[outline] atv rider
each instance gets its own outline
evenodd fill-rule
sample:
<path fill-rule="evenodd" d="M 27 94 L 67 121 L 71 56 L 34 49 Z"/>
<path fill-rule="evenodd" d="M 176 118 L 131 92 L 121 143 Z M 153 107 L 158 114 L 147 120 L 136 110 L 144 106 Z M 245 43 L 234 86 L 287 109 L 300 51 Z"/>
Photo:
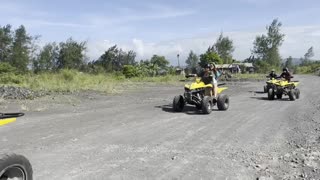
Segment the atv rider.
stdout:
<path fill-rule="evenodd" d="M 283 72 L 279 77 L 279 78 L 283 78 L 289 82 L 290 82 L 291 78 L 293 78 L 293 77 L 289 71 L 288 68 L 283 68 Z"/>
<path fill-rule="evenodd" d="M 268 78 L 270 78 L 270 80 L 275 79 L 278 77 L 276 73 L 275 74 L 275 69 L 272 69 L 270 73 L 267 77 Z"/>
<path fill-rule="evenodd" d="M 204 71 L 200 73 L 200 76 L 202 80 L 205 84 L 212 84 L 214 89 L 210 90 L 210 95 L 212 98 L 212 95 L 215 99 L 217 98 L 218 90 L 218 85 L 217 80 L 218 78 L 221 74 L 216 68 L 215 64 L 208 64 L 204 66 Z"/>

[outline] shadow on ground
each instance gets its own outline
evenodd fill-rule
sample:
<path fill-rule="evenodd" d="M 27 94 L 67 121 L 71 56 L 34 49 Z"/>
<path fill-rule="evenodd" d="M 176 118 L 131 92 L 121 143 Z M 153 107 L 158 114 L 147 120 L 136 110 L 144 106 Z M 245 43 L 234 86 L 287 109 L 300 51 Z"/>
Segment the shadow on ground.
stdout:
<path fill-rule="evenodd" d="M 286 98 L 279 99 L 275 98 L 274 100 L 270 100 L 266 97 L 249 97 L 252 99 L 262 100 L 267 101 L 291 101 L 289 99 L 285 97 Z"/>
<path fill-rule="evenodd" d="M 190 115 L 206 115 L 204 114 L 203 114 L 201 110 L 199 110 L 195 107 L 194 106 L 190 106 L 186 105 L 183 110 L 182 112 L 175 112 L 173 109 L 172 104 L 167 104 L 169 105 L 165 105 L 155 106 L 155 108 L 161 108 L 162 110 L 162 111 L 170 113 L 184 113 Z M 213 109 L 212 111 L 218 111 L 217 109 Z"/>
<path fill-rule="evenodd" d="M 251 93 L 261 94 L 265 94 L 265 92 L 261 91 L 247 91 Z"/>

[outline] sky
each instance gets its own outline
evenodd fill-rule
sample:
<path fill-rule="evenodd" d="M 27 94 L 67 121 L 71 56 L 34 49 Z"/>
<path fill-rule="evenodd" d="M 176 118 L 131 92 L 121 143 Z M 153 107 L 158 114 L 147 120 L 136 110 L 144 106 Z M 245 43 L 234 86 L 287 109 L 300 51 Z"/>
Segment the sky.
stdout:
<path fill-rule="evenodd" d="M 182 65 L 191 49 L 198 54 L 204 53 L 208 47 L 214 43 L 221 32 L 233 40 L 235 48 L 232 56 L 239 61 L 250 57 L 255 37 L 266 33 L 266 26 L 276 18 L 283 24 L 281 31 L 286 35 L 285 40 L 280 49 L 281 58 L 286 58 L 290 56 L 298 58 L 303 56 L 312 45 L 315 53 L 314 59 L 320 59 L 320 14 L 320 0 L 208 0 L 90 0 L 84 1 L 74 0 L 0 0 L 0 27 L 10 23 L 15 28 L 22 24 L 30 35 L 41 35 L 39 42 L 41 46 L 49 42 L 59 42 L 64 41 L 70 37 L 78 41 L 87 41 L 87 56 L 92 60 L 97 59 L 106 50 L 115 44 L 125 50 L 134 50 L 137 54 L 137 60 L 150 58 L 154 54 L 162 55 L 169 59 L 172 65 L 177 65 L 177 54 L 180 53 L 180 61 Z"/>

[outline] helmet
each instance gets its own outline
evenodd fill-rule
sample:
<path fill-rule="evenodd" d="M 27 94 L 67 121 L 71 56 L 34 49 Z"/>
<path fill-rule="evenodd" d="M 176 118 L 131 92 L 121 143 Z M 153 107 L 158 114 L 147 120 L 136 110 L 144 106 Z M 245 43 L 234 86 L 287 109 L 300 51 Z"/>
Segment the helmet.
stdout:
<path fill-rule="evenodd" d="M 211 65 L 209 64 L 207 64 L 203 67 L 206 68 L 211 68 Z"/>
<path fill-rule="evenodd" d="M 275 72 L 275 69 L 272 69 L 271 72 Z"/>
<path fill-rule="evenodd" d="M 288 68 L 283 68 L 283 72 L 284 71 L 288 72 Z"/>

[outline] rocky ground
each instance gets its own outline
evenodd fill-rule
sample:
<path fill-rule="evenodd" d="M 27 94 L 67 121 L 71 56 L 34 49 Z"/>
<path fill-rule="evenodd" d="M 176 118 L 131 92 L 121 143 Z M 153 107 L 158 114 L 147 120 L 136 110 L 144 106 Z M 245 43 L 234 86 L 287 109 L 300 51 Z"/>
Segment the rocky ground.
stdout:
<path fill-rule="evenodd" d="M 3 99 L 0 103 L 1 112 L 25 111 L 26 115 L 14 123 L 0 127 L 0 153 L 13 152 L 26 155 L 33 164 L 35 179 L 320 179 L 320 100 L 320 81 L 318 76 L 299 76 L 295 79 L 300 80 L 301 98 L 292 102 L 286 97 L 282 100 L 269 101 L 266 94 L 262 93 L 264 82 L 227 82 L 228 89 L 225 93 L 229 95 L 231 101 L 230 110 L 223 112 L 215 110 L 209 115 L 203 115 L 193 107 L 188 107 L 181 113 L 173 113 L 172 108 L 172 100 L 174 96 L 183 92 L 181 85 L 169 86 L 150 86 L 112 96 L 93 92 L 83 92 L 75 94 L 53 94 L 29 99 L 29 94 L 34 94 L 24 89 L 5 90 L 0 89 Z M 17 95 L 22 91 L 25 95 Z"/>

